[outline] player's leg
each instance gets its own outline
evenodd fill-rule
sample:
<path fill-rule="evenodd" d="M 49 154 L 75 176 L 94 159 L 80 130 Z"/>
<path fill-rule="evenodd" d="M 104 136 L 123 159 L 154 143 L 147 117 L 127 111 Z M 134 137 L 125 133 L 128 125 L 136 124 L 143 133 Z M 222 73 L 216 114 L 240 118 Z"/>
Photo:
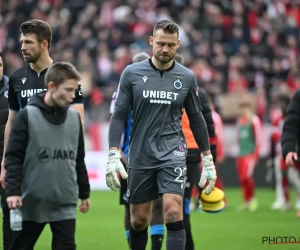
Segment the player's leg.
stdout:
<path fill-rule="evenodd" d="M 50 227 L 52 232 L 52 250 L 76 250 L 75 237 L 76 219 L 68 219 L 70 220 L 65 220 L 53 222 L 50 223 Z"/>
<path fill-rule="evenodd" d="M 183 207 L 183 218 L 185 231 L 186 237 L 186 241 L 185 250 L 193 250 L 194 248 L 194 244 L 192 236 L 190 220 L 190 202 L 193 184 L 193 182 L 191 176 L 193 171 L 192 170 L 189 165 L 187 168 L 187 173 L 186 184 L 184 192 Z"/>
<path fill-rule="evenodd" d="M 280 167 L 282 179 L 281 178 L 281 183 L 280 183 L 282 188 L 283 198 L 283 209 L 286 210 L 290 209 L 290 205 L 289 188 L 288 170 L 288 166 L 287 166 L 283 157 L 280 157 Z"/>
<path fill-rule="evenodd" d="M 221 178 L 219 178 L 218 172 L 218 168 L 216 164 L 215 165 L 215 166 L 217 174 L 218 177 L 216 181 L 215 186 L 216 187 L 224 191 L 224 188 Z"/>
<path fill-rule="evenodd" d="M 199 190 L 198 186 L 199 188 L 198 184 L 197 186 L 190 187 L 191 189 L 190 207 L 190 211 L 195 210 L 197 210 L 199 206 L 198 202 L 199 196 Z"/>
<path fill-rule="evenodd" d="M 295 209 L 298 211 L 297 216 L 299 216 L 300 218 L 300 164 L 299 162 L 295 162 L 295 170 L 296 172 L 295 177 L 296 175 L 295 180 L 296 194 L 296 198 Z"/>
<path fill-rule="evenodd" d="M 14 231 L 13 233 L 13 237 L 9 250 L 33 250 L 37 240 L 39 237 L 45 226 L 45 223 L 38 223 L 31 221 L 23 221 L 22 226 L 22 230 L 20 231 Z"/>
<path fill-rule="evenodd" d="M 247 156 L 245 160 L 245 167 L 246 165 L 245 172 L 246 170 L 245 177 L 247 185 L 247 202 L 249 206 L 249 210 L 251 211 L 255 211 L 256 210 L 258 206 L 258 202 L 256 198 L 255 197 L 255 183 L 253 177 L 255 166 L 255 162 L 254 157 L 250 156 Z"/>
<path fill-rule="evenodd" d="M 152 200 L 158 199 L 158 192 L 156 174 L 156 169 L 138 169 L 128 168 L 128 186 L 127 195 L 130 205 L 131 226 L 130 229 L 130 244 L 131 250 L 142 250 L 146 249 L 148 238 L 148 226 L 150 218 L 152 207 Z"/>
<path fill-rule="evenodd" d="M 161 250 L 163 241 L 164 233 L 164 221 L 162 205 L 162 201 L 161 197 L 158 199 L 153 201 L 152 212 L 150 222 L 150 230 L 152 245 L 151 250 Z"/>
<path fill-rule="evenodd" d="M 183 207 L 183 199 L 185 183 L 186 169 L 186 165 L 182 166 L 166 167 L 161 167 L 157 175 L 157 181 L 159 192 L 159 194 L 162 194 L 164 216 L 167 230 L 166 249 L 169 250 L 185 250 L 185 245 L 186 239 L 184 227 L 182 205 Z"/>
<path fill-rule="evenodd" d="M 130 233 L 130 208 L 129 204 L 125 204 L 124 206 L 125 210 L 124 219 L 125 235 L 126 239 L 129 245 Z"/>
<path fill-rule="evenodd" d="M 236 165 L 238 177 L 241 186 L 243 197 L 243 203 L 239 208 L 238 206 L 237 210 L 241 210 L 246 209 L 247 193 L 247 187 L 245 181 L 245 177 L 244 173 L 247 172 L 244 170 L 245 166 L 244 162 L 243 157 L 238 157 L 236 160 Z"/>
<path fill-rule="evenodd" d="M 296 193 L 296 201 L 295 208 L 296 210 L 300 210 L 300 205 L 299 207 L 300 199 L 300 177 L 299 173 L 298 164 L 294 164 L 296 165 L 293 167 L 289 167 L 288 170 L 288 178 L 289 180 L 292 184 L 295 189 Z"/>
<path fill-rule="evenodd" d="M 185 250 L 194 250 L 194 245 L 191 228 L 190 217 L 190 203 L 192 192 L 192 188 L 198 186 L 198 184 L 200 180 L 200 151 L 198 150 L 188 150 L 187 159 L 186 158 L 187 167 L 186 176 L 186 180 L 184 192 L 183 207 L 183 218 L 186 237 L 186 241 Z M 199 193 L 197 198 L 198 200 L 199 195 Z"/>
<path fill-rule="evenodd" d="M 280 209 L 284 206 L 284 197 L 283 184 L 282 171 L 280 161 L 280 157 L 281 156 L 277 155 L 274 160 L 274 164 L 275 182 L 275 202 L 271 205 L 271 209 L 275 210 Z"/>
<path fill-rule="evenodd" d="M 124 220 L 125 236 L 127 240 L 127 241 L 129 245 L 129 237 L 130 219 L 130 212 L 128 200 L 127 195 L 127 180 L 121 178 L 120 181 L 120 186 L 121 184 L 119 195 L 120 193 L 119 199 L 119 203 L 120 205 L 124 205 L 125 210 L 124 213 Z M 124 161 L 122 161 L 123 165 L 126 166 Z"/>
<path fill-rule="evenodd" d="M 254 192 L 255 190 L 254 184 L 253 175 L 255 164 L 254 159 L 250 156 L 244 156 L 237 159 L 237 166 L 239 178 L 239 180 L 241 184 L 243 192 L 244 203 L 240 208 L 239 206 L 238 210 L 242 210 L 248 208 L 252 211 L 256 210 L 258 205 L 255 196 Z"/>
<path fill-rule="evenodd" d="M 9 246 L 12 240 L 12 233 L 13 233 L 10 227 L 10 211 L 6 201 L 6 196 L 5 191 L 0 184 L 1 200 L 1 206 L 3 215 L 2 226 L 3 247 L 3 250 L 8 250 L 9 248 Z"/>

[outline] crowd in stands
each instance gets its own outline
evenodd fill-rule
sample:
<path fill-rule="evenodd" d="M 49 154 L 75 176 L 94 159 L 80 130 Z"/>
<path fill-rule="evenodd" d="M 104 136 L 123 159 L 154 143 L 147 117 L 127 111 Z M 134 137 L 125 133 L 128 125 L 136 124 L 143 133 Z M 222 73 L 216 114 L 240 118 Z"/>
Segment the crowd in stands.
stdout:
<path fill-rule="evenodd" d="M 54 31 L 50 52 L 51 57 L 57 61 L 63 60 L 74 63 L 82 75 L 82 83 L 87 117 L 87 121 L 107 121 L 109 117 L 109 105 L 112 93 L 117 87 L 120 75 L 134 54 L 140 51 L 151 53 L 151 48 L 148 43 L 154 24 L 160 19 L 172 19 L 180 25 L 180 37 L 181 43 L 179 51 L 185 58 L 185 65 L 194 71 L 199 85 L 216 97 L 217 105 L 221 105 L 217 97 L 228 95 L 241 97 L 245 93 L 250 93 L 255 97 L 256 112 L 263 121 L 268 122 L 268 112 L 275 97 L 281 95 L 290 97 L 300 85 L 299 29 L 300 25 L 300 2 L 291 0 L 127 0 L 9 0 L 0 2 L 0 50 L 4 54 L 5 74 L 9 75 L 13 70 L 23 65 L 20 49 L 18 26 L 24 21 L 31 19 L 41 19 L 48 22 Z M 222 109 L 231 109 L 225 105 Z"/>

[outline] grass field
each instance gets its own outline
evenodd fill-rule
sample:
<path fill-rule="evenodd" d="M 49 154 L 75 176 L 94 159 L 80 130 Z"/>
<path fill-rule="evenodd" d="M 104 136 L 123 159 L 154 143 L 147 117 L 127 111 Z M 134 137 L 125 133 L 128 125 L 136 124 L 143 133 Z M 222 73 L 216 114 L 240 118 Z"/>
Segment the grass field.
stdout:
<path fill-rule="evenodd" d="M 272 190 L 263 189 L 257 190 L 257 196 L 260 206 L 256 212 L 235 212 L 234 208 L 241 203 L 241 195 L 239 189 L 227 189 L 226 192 L 230 205 L 230 207 L 219 214 L 207 214 L 202 212 L 192 211 L 191 217 L 196 250 L 204 249 L 215 250 L 249 250 L 272 249 L 293 250 L 300 249 L 300 244 L 270 245 L 266 244 L 262 244 L 262 237 L 265 236 L 275 237 L 280 236 L 295 236 L 299 241 L 300 233 L 300 220 L 295 215 L 295 211 L 293 210 L 287 212 L 271 211 L 269 208 L 274 198 L 274 194 Z M 127 243 L 124 236 L 123 223 L 123 207 L 118 205 L 118 193 L 114 192 L 102 192 L 93 192 L 91 196 L 91 209 L 89 213 L 85 214 L 78 214 L 76 240 L 78 250 L 128 250 Z M 46 250 L 50 249 L 51 235 L 48 225 L 40 238 L 35 248 L 37 250 Z M 149 240 L 147 250 L 151 249 Z"/>

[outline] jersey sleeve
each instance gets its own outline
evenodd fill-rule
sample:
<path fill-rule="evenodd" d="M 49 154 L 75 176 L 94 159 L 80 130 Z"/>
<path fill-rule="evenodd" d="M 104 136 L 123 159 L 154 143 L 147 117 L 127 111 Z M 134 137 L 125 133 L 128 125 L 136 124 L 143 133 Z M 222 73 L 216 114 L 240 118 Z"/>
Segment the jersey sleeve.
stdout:
<path fill-rule="evenodd" d="M 208 130 L 209 137 L 212 139 L 209 139 L 213 141 L 213 138 L 215 138 L 215 126 L 213 121 L 212 112 L 207 94 L 204 89 L 200 88 L 199 88 L 198 92 L 200 100 L 202 111 L 202 113 L 206 122 Z"/>
<path fill-rule="evenodd" d="M 117 92 L 114 92 L 112 96 L 112 98 L 110 108 L 110 114 L 113 114 L 115 105 L 115 101 Z"/>
<path fill-rule="evenodd" d="M 7 170 L 5 180 L 6 178 L 6 194 L 9 196 L 20 195 L 22 194 L 21 190 L 22 176 L 22 166 L 25 158 L 28 139 L 28 119 L 27 110 L 23 108 L 19 113 L 14 119 L 12 125 L 10 133 L 7 147 L 5 155 L 5 166 Z"/>
<path fill-rule="evenodd" d="M 14 88 L 14 79 L 11 75 L 9 78 L 9 83 L 8 100 L 8 105 L 9 109 L 16 111 L 18 111 L 20 110 L 20 106 L 18 100 L 17 94 Z"/>
<path fill-rule="evenodd" d="M 115 104 L 128 110 L 130 107 L 132 97 L 131 84 L 131 75 L 130 66 L 127 66 L 124 70 L 121 76 L 119 86 L 117 91 Z"/>
<path fill-rule="evenodd" d="M 82 104 L 83 102 L 82 89 L 81 84 L 82 83 L 78 82 L 78 88 L 75 94 L 75 98 L 73 100 L 72 104 Z"/>
<path fill-rule="evenodd" d="M 194 73 L 192 76 L 190 89 L 186 98 L 184 105 L 187 115 L 198 113 L 202 108 L 199 96 L 198 95 L 197 87 L 197 83 Z"/>

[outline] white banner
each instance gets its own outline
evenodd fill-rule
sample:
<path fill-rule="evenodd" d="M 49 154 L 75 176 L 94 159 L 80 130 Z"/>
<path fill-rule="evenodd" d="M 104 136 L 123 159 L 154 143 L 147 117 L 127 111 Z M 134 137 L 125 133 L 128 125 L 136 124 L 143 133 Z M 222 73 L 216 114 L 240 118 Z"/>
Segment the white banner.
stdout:
<path fill-rule="evenodd" d="M 100 133 L 101 137 L 100 142 L 101 140 L 102 147 L 100 147 L 104 150 L 98 151 L 94 151 L 86 150 L 86 155 L 85 160 L 88 172 L 90 182 L 92 190 L 108 190 L 110 189 L 106 186 L 105 175 L 108 156 L 108 141 L 107 137 L 108 133 L 108 124 L 102 124 Z M 233 125 L 224 125 L 224 138 L 225 142 L 224 148 L 225 152 L 225 156 L 230 157 L 234 157 L 238 154 L 237 133 L 237 128 Z M 269 155 L 270 147 L 271 125 L 264 125 L 263 128 L 262 143 L 260 153 L 261 157 L 265 157 Z"/>
<path fill-rule="evenodd" d="M 108 151 L 86 151 L 86 154 L 85 161 L 88 173 L 90 183 L 92 191 L 93 190 L 109 190 L 109 189 L 106 185 L 105 177 L 107 161 L 108 157 Z"/>

